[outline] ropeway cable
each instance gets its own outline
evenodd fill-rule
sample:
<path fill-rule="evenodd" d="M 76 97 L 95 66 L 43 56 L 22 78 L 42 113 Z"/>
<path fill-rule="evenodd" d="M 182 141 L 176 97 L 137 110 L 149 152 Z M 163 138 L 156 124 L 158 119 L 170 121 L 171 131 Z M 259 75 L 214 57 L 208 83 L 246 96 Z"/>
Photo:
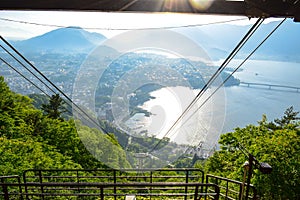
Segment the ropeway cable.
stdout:
<path fill-rule="evenodd" d="M 67 26 L 51 24 L 39 23 L 27 21 L 20 20 L 16 20 L 7 18 L 0 17 L 0 20 L 9 22 L 18 23 L 29 25 L 41 26 L 59 28 L 77 29 L 94 30 L 101 30 L 116 31 L 120 31 L 147 30 L 154 30 L 173 29 L 183 28 L 198 27 L 210 25 L 221 24 L 232 22 L 240 21 L 249 20 L 249 18 L 242 18 L 227 20 L 212 22 L 200 24 L 192 24 L 173 26 L 166 26 L 154 27 L 134 28 L 108 28 L 102 27 L 104 28 L 98 27 L 81 27 Z"/>
<path fill-rule="evenodd" d="M 183 122 L 182 126 L 187 123 L 187 121 L 191 119 L 191 117 L 195 115 L 195 114 L 216 92 L 220 89 L 241 66 L 257 51 L 271 35 L 281 26 L 286 19 L 285 17 L 264 39 L 260 42 L 260 43 L 245 59 L 234 69 L 230 75 L 228 75 L 226 79 L 215 89 L 213 93 L 208 96 L 206 100 L 202 102 L 202 103 L 187 119 Z"/>
<path fill-rule="evenodd" d="M 178 123 L 191 108 L 203 95 L 204 93 L 211 85 L 219 75 L 226 67 L 228 64 L 238 52 L 244 45 L 248 40 L 254 33 L 262 23 L 264 20 L 264 18 L 259 18 L 256 22 L 250 29 L 238 44 L 218 69 L 200 91 L 192 101 L 182 113 L 168 130 L 164 136 L 163 137 L 163 138 L 168 136 L 168 135 L 171 131 Z M 163 140 L 159 140 L 159 141 L 150 152 L 150 153 L 154 151 L 158 146 L 161 142 Z"/>

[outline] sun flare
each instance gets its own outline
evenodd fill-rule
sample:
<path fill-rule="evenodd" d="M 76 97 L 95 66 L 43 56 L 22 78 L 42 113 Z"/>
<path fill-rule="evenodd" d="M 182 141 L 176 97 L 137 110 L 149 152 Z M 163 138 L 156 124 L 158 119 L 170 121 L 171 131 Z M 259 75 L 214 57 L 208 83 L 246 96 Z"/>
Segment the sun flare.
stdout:
<path fill-rule="evenodd" d="M 205 10 L 209 8 L 211 6 L 214 1 L 215 0 L 189 0 L 190 3 L 192 7 L 198 10 Z"/>

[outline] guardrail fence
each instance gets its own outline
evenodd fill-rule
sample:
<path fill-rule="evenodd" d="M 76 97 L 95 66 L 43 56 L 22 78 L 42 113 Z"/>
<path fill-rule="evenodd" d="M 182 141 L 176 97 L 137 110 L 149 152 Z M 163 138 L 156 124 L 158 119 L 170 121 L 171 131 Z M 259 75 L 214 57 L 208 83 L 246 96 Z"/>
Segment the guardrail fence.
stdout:
<path fill-rule="evenodd" d="M 70 199 L 105 200 L 103 199 L 114 200 L 125 199 L 129 196 L 134 196 L 136 199 L 149 200 L 163 199 L 168 200 L 180 199 L 185 200 L 192 199 L 196 200 L 209 199 L 242 199 L 245 185 L 241 182 L 211 175 L 204 176 L 204 172 L 199 169 L 190 168 L 182 169 L 176 169 L 127 169 L 121 170 L 107 169 L 85 170 L 78 169 L 48 170 L 25 170 L 22 177 L 16 176 L 4 176 L 0 177 L 0 199 L 9 200 L 15 199 L 28 200 L 42 199 L 40 200 Z M 257 194 L 254 187 L 250 185 L 250 195 L 249 199 L 257 199 Z"/>
<path fill-rule="evenodd" d="M 206 176 L 206 183 L 212 183 L 218 185 L 220 189 L 220 199 L 231 200 L 240 200 L 245 199 L 245 193 L 244 191 L 246 190 L 247 184 L 242 182 L 229 179 L 221 177 L 208 174 Z M 249 191 L 250 191 L 248 198 L 248 199 L 257 200 L 258 200 L 258 197 L 256 189 L 253 185 L 250 185 Z M 208 191 L 209 193 L 209 188 Z"/>

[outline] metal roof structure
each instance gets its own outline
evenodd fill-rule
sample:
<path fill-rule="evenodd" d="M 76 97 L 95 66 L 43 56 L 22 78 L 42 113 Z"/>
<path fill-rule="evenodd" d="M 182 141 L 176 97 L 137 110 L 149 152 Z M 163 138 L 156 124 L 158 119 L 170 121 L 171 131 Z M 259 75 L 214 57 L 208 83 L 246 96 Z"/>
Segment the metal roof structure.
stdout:
<path fill-rule="evenodd" d="M 0 0 L 0 10 L 46 10 L 69 11 L 87 11 L 110 12 L 174 12 L 183 13 L 206 14 L 237 15 L 251 17 L 283 17 L 294 18 L 294 21 L 299 22 L 300 20 L 300 0 L 245 0 L 243 1 L 235 0 L 170 0 Z"/>

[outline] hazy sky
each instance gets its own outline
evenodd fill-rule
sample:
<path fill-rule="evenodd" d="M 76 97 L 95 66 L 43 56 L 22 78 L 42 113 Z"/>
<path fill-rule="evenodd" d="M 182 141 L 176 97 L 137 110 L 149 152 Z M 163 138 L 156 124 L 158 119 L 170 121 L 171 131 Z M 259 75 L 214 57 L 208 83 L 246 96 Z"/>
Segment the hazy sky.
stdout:
<path fill-rule="evenodd" d="M 147 28 L 170 27 L 204 24 L 232 20 L 238 20 L 230 23 L 245 25 L 244 24 L 254 23 L 255 19 L 250 20 L 246 17 L 240 16 L 222 16 L 210 15 L 188 14 L 155 13 L 148 14 L 140 13 L 117 13 L 95 12 L 67 12 L 33 11 L 0 11 L 0 34 L 5 37 L 12 38 L 18 38 L 22 39 L 36 36 L 57 28 L 67 26 L 78 26 L 90 29 L 89 31 L 102 33 L 107 37 L 111 37 L 123 31 L 114 29 L 126 29 Z"/>

